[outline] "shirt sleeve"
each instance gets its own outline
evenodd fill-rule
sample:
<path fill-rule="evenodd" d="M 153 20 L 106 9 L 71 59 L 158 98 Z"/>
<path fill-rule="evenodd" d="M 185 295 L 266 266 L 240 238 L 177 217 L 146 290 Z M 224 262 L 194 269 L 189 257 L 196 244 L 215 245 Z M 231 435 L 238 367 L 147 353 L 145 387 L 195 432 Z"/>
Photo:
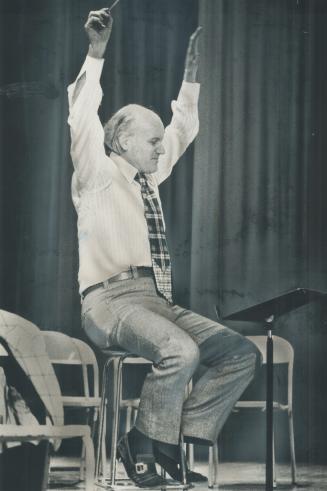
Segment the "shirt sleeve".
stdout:
<path fill-rule="evenodd" d="M 71 155 L 77 179 L 82 185 L 90 188 L 94 186 L 100 170 L 105 155 L 104 142 L 104 131 L 100 120 L 98 116 L 98 111 L 103 95 L 100 83 L 100 78 L 104 60 L 87 56 L 79 74 L 75 82 L 68 87 L 69 116 L 68 123 L 70 127 L 71 137 Z"/>
<path fill-rule="evenodd" d="M 171 106 L 173 114 L 170 124 L 166 127 L 164 135 L 163 143 L 165 150 L 165 154 L 161 155 L 159 159 L 158 171 L 153 175 L 159 185 L 162 182 L 171 174 L 173 167 L 196 136 L 199 129 L 198 106 L 198 101 L 200 88 L 200 84 L 187 82 L 183 81 L 177 100 L 172 102 Z"/>

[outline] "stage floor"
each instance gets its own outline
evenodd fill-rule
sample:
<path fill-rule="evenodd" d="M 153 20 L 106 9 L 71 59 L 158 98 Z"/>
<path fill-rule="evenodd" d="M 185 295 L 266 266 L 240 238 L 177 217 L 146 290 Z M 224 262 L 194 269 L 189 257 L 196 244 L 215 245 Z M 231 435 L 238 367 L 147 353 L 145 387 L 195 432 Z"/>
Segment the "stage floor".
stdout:
<path fill-rule="evenodd" d="M 220 491 L 264 491 L 265 468 L 263 464 L 247 463 L 236 463 L 221 463 L 219 466 L 219 488 L 215 487 Z M 298 485 L 294 487 L 290 483 L 290 468 L 285 465 L 277 465 L 277 489 L 285 490 L 316 491 L 327 491 L 327 466 L 310 466 L 298 464 Z M 78 472 L 67 469 L 58 473 L 55 469 L 51 473 L 51 481 L 48 489 L 52 491 L 67 491 L 72 490 L 95 491 L 99 491 L 104 489 L 95 486 L 93 490 L 86 490 L 82 483 L 78 483 Z M 195 470 L 207 475 L 207 467 L 203 464 L 197 464 Z M 67 467 L 71 465 L 71 461 L 67 459 L 58 461 L 61 467 Z M 203 484 L 195 486 L 195 491 L 208 491 L 208 486 Z M 75 485 L 67 485 L 75 481 Z"/>

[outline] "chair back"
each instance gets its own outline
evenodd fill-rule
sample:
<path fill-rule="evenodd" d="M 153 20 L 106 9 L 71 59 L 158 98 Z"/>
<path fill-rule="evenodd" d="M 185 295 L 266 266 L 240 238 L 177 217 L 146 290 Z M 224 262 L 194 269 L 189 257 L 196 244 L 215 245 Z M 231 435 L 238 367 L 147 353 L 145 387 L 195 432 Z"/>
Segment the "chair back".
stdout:
<path fill-rule="evenodd" d="M 292 345 L 285 339 L 279 336 L 273 335 L 273 363 L 276 364 L 283 364 L 283 363 L 288 365 L 288 406 L 292 408 L 293 380 L 294 352 Z M 262 335 L 256 336 L 247 336 L 247 338 L 255 344 L 261 353 L 263 358 L 263 364 L 267 364 L 266 347 L 267 337 Z"/>
<path fill-rule="evenodd" d="M 81 340 L 71 337 L 63 333 L 55 331 L 43 331 L 44 338 L 48 355 L 53 365 L 80 365 L 82 370 L 84 396 L 89 397 L 90 395 L 90 387 L 88 373 L 88 367 L 91 367 L 93 379 L 93 395 L 98 398 L 99 394 L 99 371 L 96 357 L 91 347 L 86 343 Z"/>
<path fill-rule="evenodd" d="M 281 337 L 273 335 L 274 359 L 274 364 L 293 363 L 294 359 L 294 351 L 292 345 L 285 339 Z M 266 351 L 266 347 L 267 337 L 262 335 L 257 336 L 247 336 L 247 338 L 255 344 L 261 353 L 263 357 L 263 364 L 267 364 Z"/>

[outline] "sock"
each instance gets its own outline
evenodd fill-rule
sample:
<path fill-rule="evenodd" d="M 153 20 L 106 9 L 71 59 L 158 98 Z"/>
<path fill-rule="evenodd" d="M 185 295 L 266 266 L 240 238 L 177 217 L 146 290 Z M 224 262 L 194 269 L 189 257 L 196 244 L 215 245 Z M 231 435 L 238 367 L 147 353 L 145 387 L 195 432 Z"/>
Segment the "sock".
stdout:
<path fill-rule="evenodd" d="M 180 446 L 177 444 L 171 444 L 163 442 L 157 441 L 155 439 L 154 444 L 155 448 L 160 452 L 176 462 L 180 462 Z"/>
<path fill-rule="evenodd" d="M 196 437 L 188 436 L 184 435 L 184 442 L 187 443 L 201 445 L 212 446 L 215 444 L 212 441 Z"/>
<path fill-rule="evenodd" d="M 133 459 L 135 460 L 138 455 L 153 455 L 153 440 L 141 432 L 135 427 L 133 427 L 128 434 L 128 439 L 129 445 Z"/>

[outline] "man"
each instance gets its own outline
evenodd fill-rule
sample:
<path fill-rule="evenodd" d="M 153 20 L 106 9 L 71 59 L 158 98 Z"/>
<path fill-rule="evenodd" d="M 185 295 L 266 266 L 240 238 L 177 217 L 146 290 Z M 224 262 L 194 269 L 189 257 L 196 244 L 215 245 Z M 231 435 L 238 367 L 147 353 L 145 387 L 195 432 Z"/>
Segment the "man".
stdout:
<path fill-rule="evenodd" d="M 119 441 L 118 452 L 131 479 L 141 487 L 161 486 L 166 482 L 156 473 L 155 462 L 163 466 L 174 479 L 181 480 L 178 449 L 181 431 L 185 441 L 211 445 L 217 440 L 218 434 L 233 406 L 253 376 L 257 353 L 255 347 L 243 337 L 227 328 L 173 304 L 171 294 L 171 266 L 166 240 L 158 187 L 170 174 L 174 165 L 198 133 L 198 117 L 197 106 L 199 85 L 196 81 L 198 62 L 197 44 L 200 28 L 191 36 L 185 63 L 184 80 L 177 100 L 172 103 L 173 116 L 170 125 L 165 128 L 159 116 L 142 106 L 130 105 L 123 107 L 102 128 L 97 112 L 103 95 L 99 81 L 103 64 L 103 58 L 112 28 L 113 21 L 107 8 L 89 14 L 85 27 L 90 43 L 88 55 L 75 83 L 69 87 L 70 123 L 72 141 L 71 154 L 75 170 L 72 185 L 73 200 L 78 214 L 78 228 L 80 267 L 79 274 L 83 326 L 87 335 L 98 347 L 118 346 L 153 361 L 153 368 L 144 381 L 135 427 Z M 185 387 L 200 364 L 205 367 L 204 373 L 195 384 L 190 396 L 184 401 Z M 202 480 L 203 476 L 187 471 L 188 481 Z"/>

